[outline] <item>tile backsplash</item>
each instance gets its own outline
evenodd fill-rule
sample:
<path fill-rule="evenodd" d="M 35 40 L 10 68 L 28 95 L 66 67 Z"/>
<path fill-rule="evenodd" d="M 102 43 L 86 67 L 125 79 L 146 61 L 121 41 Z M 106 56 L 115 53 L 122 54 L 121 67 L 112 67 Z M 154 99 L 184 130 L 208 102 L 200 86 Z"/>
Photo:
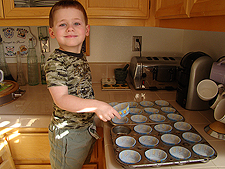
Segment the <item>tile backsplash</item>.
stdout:
<path fill-rule="evenodd" d="M 90 64 L 92 71 L 93 78 L 93 82 L 99 82 L 100 79 L 106 77 L 112 78 L 114 75 L 114 69 L 122 67 L 127 63 L 129 63 L 132 56 L 139 56 L 139 51 L 132 51 L 132 36 L 142 36 L 142 56 L 158 55 L 159 56 L 177 56 L 181 57 L 185 54 L 191 51 L 200 51 L 204 52 L 208 54 L 215 60 L 224 55 L 225 55 L 225 50 L 224 46 L 225 42 L 225 32 L 194 31 L 190 30 L 173 29 L 150 27 L 138 27 L 104 26 L 91 26 L 90 37 L 90 54 L 87 58 Z M 16 57 L 7 57 L 7 62 L 9 66 L 11 73 L 15 78 L 16 74 Z M 59 47 L 55 39 L 50 39 L 50 52 L 45 54 L 46 58 L 52 53 L 54 49 Z M 40 43 L 38 39 L 37 41 L 36 49 L 39 62 L 41 54 Z M 38 37 L 38 27 L 32 26 L 30 30 L 34 36 Z M 26 74 L 26 58 L 22 58 L 22 62 L 24 65 L 24 70 Z M 3 27 L 0 27 L 1 35 Z"/>

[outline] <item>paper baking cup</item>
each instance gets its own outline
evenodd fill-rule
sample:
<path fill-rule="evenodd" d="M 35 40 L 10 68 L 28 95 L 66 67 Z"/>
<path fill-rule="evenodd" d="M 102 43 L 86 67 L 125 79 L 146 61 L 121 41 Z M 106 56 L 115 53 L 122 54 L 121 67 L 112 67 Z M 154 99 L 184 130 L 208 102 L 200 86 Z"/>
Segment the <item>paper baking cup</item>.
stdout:
<path fill-rule="evenodd" d="M 149 134 L 152 130 L 152 128 L 150 126 L 146 125 L 137 125 L 134 127 L 134 131 L 140 134 Z"/>
<path fill-rule="evenodd" d="M 132 121 L 136 123 L 145 123 L 147 121 L 147 117 L 146 117 L 142 115 L 132 115 L 131 118 Z"/>
<path fill-rule="evenodd" d="M 119 159 L 123 162 L 129 164 L 134 164 L 138 163 L 141 159 L 141 155 L 136 151 L 132 150 L 124 150 L 120 152 L 119 155 Z"/>
<path fill-rule="evenodd" d="M 138 108 L 130 108 L 129 112 L 130 110 L 130 114 L 135 115 L 143 113 L 142 112 L 142 110 Z"/>
<path fill-rule="evenodd" d="M 161 162 L 165 160 L 167 157 L 167 153 L 164 151 L 160 149 L 150 149 L 146 151 L 145 150 L 145 154 L 146 158 L 150 160 L 151 161 L 157 162 Z"/>
<path fill-rule="evenodd" d="M 121 117 L 121 119 L 118 119 L 116 116 L 112 119 L 113 123 L 118 124 L 124 124 L 128 122 L 128 118 L 126 117 Z"/>
<path fill-rule="evenodd" d="M 190 158 L 191 154 L 191 152 L 186 148 L 179 146 L 174 146 L 169 149 L 169 153 L 174 157 L 178 159 L 183 160 Z"/>
<path fill-rule="evenodd" d="M 127 102 L 129 103 L 129 107 L 131 108 L 135 108 L 139 105 L 138 104 L 137 102 Z"/>
<path fill-rule="evenodd" d="M 166 117 L 162 115 L 158 114 L 153 114 L 148 117 L 153 121 L 158 122 L 162 122 L 166 120 Z"/>
<path fill-rule="evenodd" d="M 178 114 L 171 113 L 167 115 L 168 118 L 173 121 L 182 121 L 183 120 L 183 116 L 182 116 Z"/>
<path fill-rule="evenodd" d="M 115 106 L 120 103 L 116 102 L 110 102 L 112 103 L 108 103 L 113 107 Z"/>
<path fill-rule="evenodd" d="M 167 133 L 171 131 L 172 130 L 172 126 L 171 126 L 167 124 L 157 124 L 159 125 L 155 125 L 154 128 L 156 131 L 163 133 Z"/>
<path fill-rule="evenodd" d="M 161 136 L 161 139 L 164 143 L 168 144 L 173 145 L 179 144 L 181 140 L 178 136 L 171 134 L 165 134 Z"/>
<path fill-rule="evenodd" d="M 118 145 L 120 147 L 125 148 L 129 148 L 133 147 L 136 143 L 136 141 L 133 137 L 127 136 L 121 136 L 120 138 L 119 136 L 116 140 L 116 145 Z"/>
<path fill-rule="evenodd" d="M 156 137 L 152 136 L 142 136 L 140 137 L 139 138 L 139 142 L 143 145 L 149 147 L 153 147 L 157 145 L 158 145 L 159 141 Z"/>
<path fill-rule="evenodd" d="M 210 157 L 214 155 L 215 151 L 210 146 L 203 144 L 197 144 L 192 147 L 194 148 L 192 148 L 195 153 L 202 156 L 206 157 Z"/>
<path fill-rule="evenodd" d="M 144 107 L 151 107 L 155 104 L 153 102 L 147 101 L 144 101 L 140 102 L 140 105 Z"/>
<path fill-rule="evenodd" d="M 162 107 L 161 110 L 166 113 L 175 113 L 176 111 L 177 110 L 171 107 Z"/>
<path fill-rule="evenodd" d="M 185 122 L 176 122 L 174 125 L 174 126 L 177 130 L 184 131 L 188 131 L 192 128 L 190 124 Z"/>
<path fill-rule="evenodd" d="M 155 108 L 144 108 L 144 110 L 146 113 L 153 114 L 159 113 L 159 110 Z"/>
<path fill-rule="evenodd" d="M 127 102 L 123 103 L 120 103 L 113 107 L 120 115 L 122 117 L 127 116 L 125 115 L 129 114 L 129 103 Z"/>
<path fill-rule="evenodd" d="M 167 101 L 163 100 L 156 100 L 155 103 L 160 106 L 168 106 L 169 104 Z"/>
<path fill-rule="evenodd" d="M 190 142 L 195 143 L 200 142 L 202 139 L 198 134 L 190 132 L 186 132 L 182 134 L 182 137 L 186 140 Z"/>

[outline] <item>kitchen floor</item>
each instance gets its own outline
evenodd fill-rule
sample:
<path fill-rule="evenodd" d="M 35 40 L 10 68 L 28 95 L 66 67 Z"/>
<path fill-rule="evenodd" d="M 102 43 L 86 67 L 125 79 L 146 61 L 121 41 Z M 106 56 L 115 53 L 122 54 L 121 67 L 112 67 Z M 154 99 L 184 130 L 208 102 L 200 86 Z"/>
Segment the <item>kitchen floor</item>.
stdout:
<path fill-rule="evenodd" d="M 145 100 L 152 101 L 160 99 L 168 101 L 168 102 L 184 116 L 186 122 L 192 124 L 197 131 L 215 148 L 218 154 L 217 158 L 208 162 L 194 165 L 189 165 L 165 167 L 160 167 L 163 168 L 173 169 L 178 168 L 197 168 L 201 169 L 205 168 L 216 169 L 225 169 L 225 161 L 224 163 L 225 155 L 225 141 L 214 138 L 205 133 L 204 128 L 206 126 L 214 121 L 213 110 L 201 111 L 191 111 L 184 109 L 175 101 L 176 97 L 176 91 L 169 91 L 161 90 L 157 91 L 139 90 L 135 90 L 130 84 L 131 90 L 117 91 L 101 91 L 101 83 L 94 83 L 93 86 L 96 95 L 96 99 L 101 100 L 107 102 L 115 102 L 134 101 L 135 95 L 143 93 L 145 96 Z M 33 117 L 37 119 L 33 126 L 34 128 L 36 122 L 37 126 L 47 127 L 49 122 L 52 111 L 52 99 L 45 85 L 40 84 L 36 86 L 21 86 L 21 89 L 25 89 L 26 91 L 25 95 L 13 102 L 9 104 L 0 107 L 1 122 L 5 117 L 14 119 L 17 118 L 22 118 Z M 41 119 L 45 119 L 43 123 L 40 123 Z"/>

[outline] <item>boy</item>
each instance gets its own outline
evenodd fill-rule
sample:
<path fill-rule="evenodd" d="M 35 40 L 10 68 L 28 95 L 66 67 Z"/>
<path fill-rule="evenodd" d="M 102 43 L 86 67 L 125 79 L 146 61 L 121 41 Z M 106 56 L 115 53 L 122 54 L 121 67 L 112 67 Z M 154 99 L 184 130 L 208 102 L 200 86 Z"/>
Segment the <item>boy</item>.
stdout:
<path fill-rule="evenodd" d="M 90 68 L 85 57 L 81 51 L 82 44 L 86 36 L 88 36 L 90 28 L 85 10 L 79 2 L 71 0 L 63 0 L 56 3 L 51 9 L 49 17 L 49 31 L 51 38 L 56 38 L 59 45 L 59 49 L 56 49 L 49 57 L 45 65 L 47 85 L 54 102 L 53 109 L 53 117 L 49 127 L 49 137 L 51 149 L 50 154 L 50 161 L 53 169 L 81 169 L 83 164 L 89 161 L 92 148 L 95 140 L 91 135 L 96 136 L 93 132 L 93 123 L 94 113 L 104 122 L 110 120 L 115 116 L 121 118 L 117 111 L 108 104 L 94 99 L 94 93 L 92 87 Z"/>

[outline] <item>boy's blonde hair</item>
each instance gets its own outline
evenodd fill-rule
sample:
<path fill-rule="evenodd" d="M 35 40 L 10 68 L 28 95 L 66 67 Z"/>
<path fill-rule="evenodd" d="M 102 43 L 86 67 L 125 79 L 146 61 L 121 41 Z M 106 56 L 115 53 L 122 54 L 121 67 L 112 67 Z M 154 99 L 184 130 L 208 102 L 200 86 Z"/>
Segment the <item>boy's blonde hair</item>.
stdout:
<path fill-rule="evenodd" d="M 86 12 L 84 8 L 81 3 L 75 0 L 61 0 L 59 1 L 53 5 L 53 6 L 50 11 L 49 16 L 49 25 L 51 29 L 53 27 L 54 15 L 55 11 L 59 10 L 57 9 L 68 8 L 75 8 L 79 10 L 83 13 L 85 21 L 86 26 L 88 23 L 87 13 Z"/>

